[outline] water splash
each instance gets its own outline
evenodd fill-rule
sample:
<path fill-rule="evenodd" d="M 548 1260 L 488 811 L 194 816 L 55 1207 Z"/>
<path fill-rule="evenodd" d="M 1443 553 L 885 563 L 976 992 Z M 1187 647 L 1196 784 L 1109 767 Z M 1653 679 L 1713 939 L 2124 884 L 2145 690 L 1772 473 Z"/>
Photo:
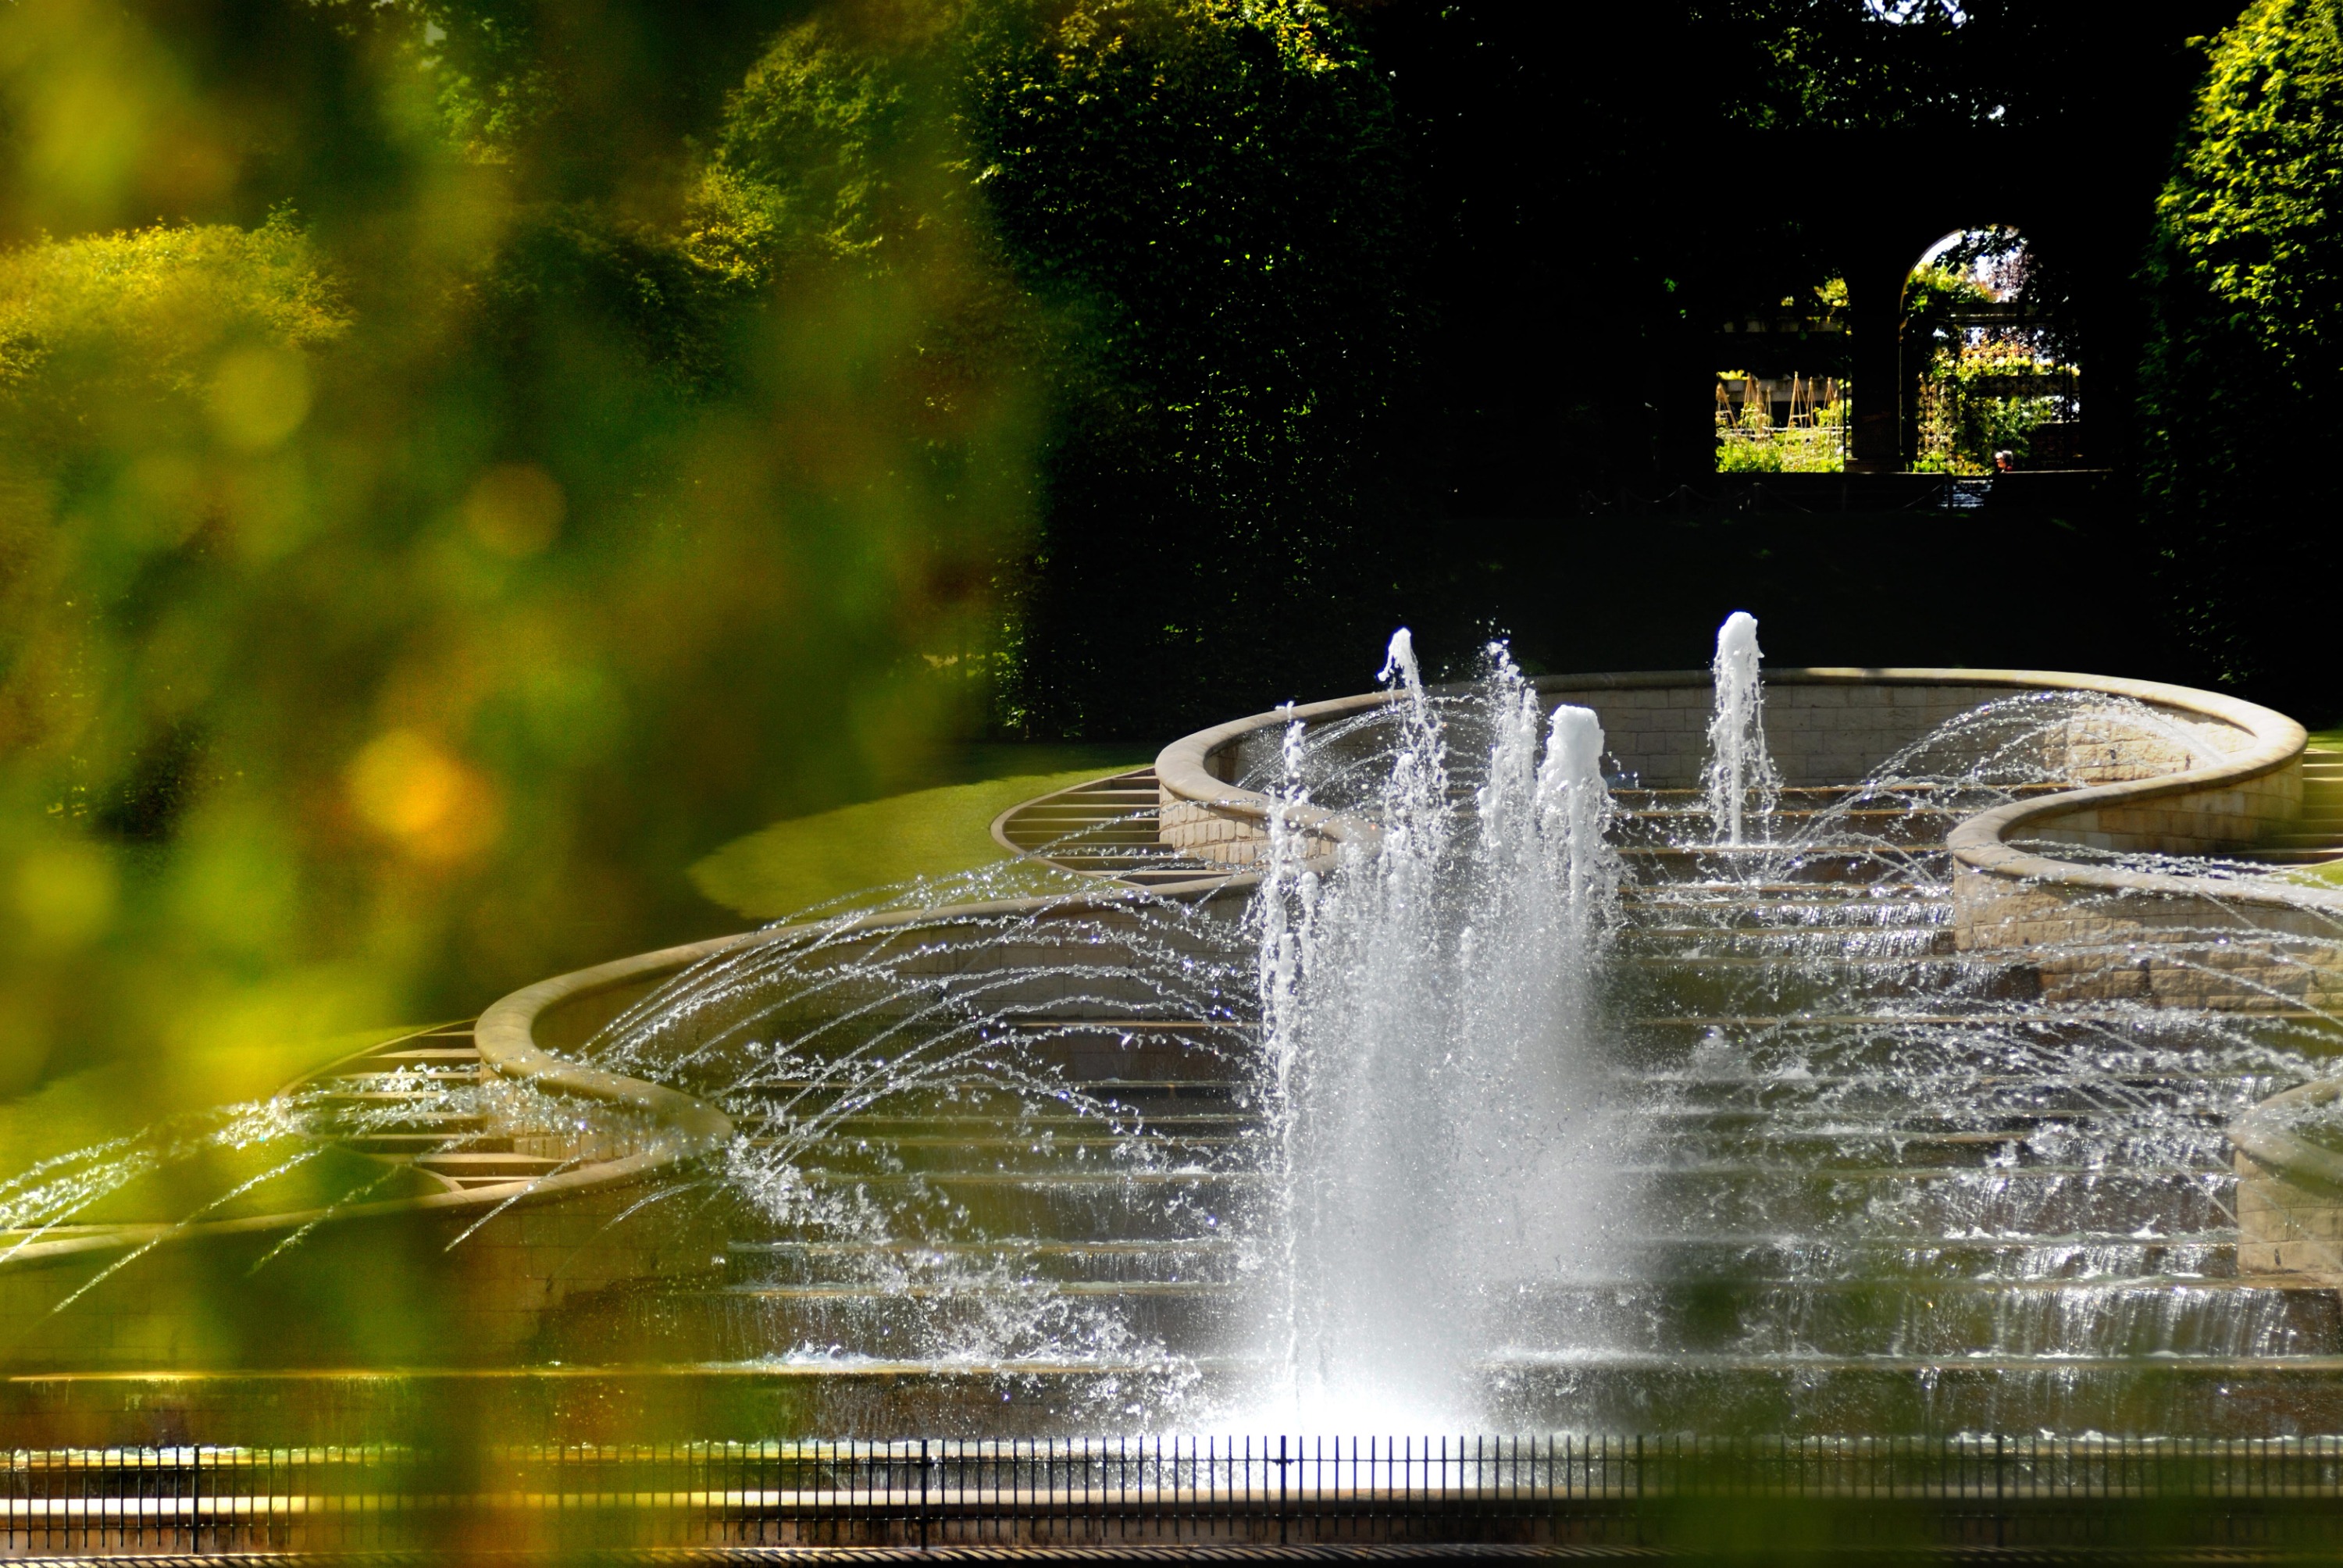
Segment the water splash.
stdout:
<path fill-rule="evenodd" d="M 1702 779 L 1715 842 L 1731 846 L 1742 846 L 1752 801 L 1762 835 L 1775 809 L 1781 782 L 1765 745 L 1762 713 L 1761 652 L 1756 638 L 1757 620 L 1745 611 L 1734 611 L 1719 628 L 1712 668 L 1713 709 L 1708 732 L 1709 756 Z"/>
<path fill-rule="evenodd" d="M 2307 1355 L 2334 1332 L 2327 1296 L 2238 1277 L 2225 1121 L 2321 1070 L 2336 1024 L 2296 1004 L 2227 1016 L 2141 997 L 2046 995 L 2039 966 L 2136 963 L 2123 940 L 2080 937 L 2018 957 L 1956 952 L 1943 831 L 1959 817 L 2054 786 L 2099 782 L 2127 739 L 2149 734 L 2194 757 L 2203 738 L 2145 706 L 2068 692 L 2018 695 L 1964 714 L 1846 788 L 1775 789 L 1744 768 L 1754 844 L 1715 854 L 1698 807 L 1672 793 L 1604 789 L 1595 716 L 1544 705 L 1500 648 L 1470 689 L 1428 690 L 1403 637 L 1386 665 L 1392 699 L 1369 712 L 1268 734 L 1245 775 L 1276 798 L 1259 892 L 1193 902 L 1127 894 L 1025 868 L 897 890 L 766 934 L 680 978 L 585 1048 L 590 1060 L 723 1103 L 742 1131 L 692 1197 L 732 1224 L 722 1281 L 685 1281 L 639 1339 L 565 1327 L 544 1353 L 622 1343 L 647 1360 L 1099 1369 L 1100 1397 L 1064 1420 L 1077 1431 L 1199 1421 L 1216 1412 L 1324 1426 L 1484 1422 L 1707 1425 L 1749 1416 L 1805 1431 L 1903 1431 L 1910 1419 L 2032 1431 L 2133 1412 L 2101 1359 Z M 0 1223 L 74 1223 L 108 1182 L 186 1161 L 176 1135 L 0 1187 Z M 2164 931 L 2157 962 L 2229 974 L 2244 923 Z M 352 1126 L 276 1106 L 216 1135 L 324 1140 Z M 1332 807 L 1375 825 L 1343 852 L 1297 829 Z M 1926 1396 L 1863 1395 L 1830 1380 L 1909 1376 Z M 2295 937 L 2303 968 L 2337 961 L 2339 930 Z M 431 1102 L 447 1114 L 489 1112 L 487 1086 Z"/>
<path fill-rule="evenodd" d="M 1391 648 L 1393 749 L 1373 809 L 1381 848 L 1349 846 L 1338 875 L 1327 879 L 1305 859 L 1306 841 L 1280 824 L 1309 802 L 1302 728 L 1288 727 L 1285 772 L 1254 915 L 1264 1031 L 1262 1090 L 1272 1162 L 1273 1271 L 1260 1291 L 1272 1355 L 1263 1415 L 1309 1423 L 1453 1422 L 1475 1416 L 1474 1363 L 1507 1333 L 1509 1308 L 1521 1289 L 1564 1259 L 1584 1264 L 1616 1221 L 1598 1151 L 1602 1105 L 1585 1088 L 1598 952 L 1616 925 L 1621 865 L 1604 837 L 1611 805 L 1600 773 L 1601 729 L 1591 711 L 1564 708 L 1543 724 L 1540 702 L 1500 645 L 1489 648 L 1490 676 L 1464 703 L 1489 737 L 1473 792 L 1451 789 L 1446 727 L 1423 689 L 1403 630 Z"/>

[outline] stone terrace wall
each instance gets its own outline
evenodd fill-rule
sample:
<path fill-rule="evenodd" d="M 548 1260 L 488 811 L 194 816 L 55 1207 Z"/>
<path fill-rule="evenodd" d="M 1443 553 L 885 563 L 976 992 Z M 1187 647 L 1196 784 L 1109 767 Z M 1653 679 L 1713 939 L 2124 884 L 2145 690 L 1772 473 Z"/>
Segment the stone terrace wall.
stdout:
<path fill-rule="evenodd" d="M 1862 780 L 1875 767 L 1945 722 L 2016 689 L 1985 684 L 1889 684 L 1813 679 L 1792 672 L 1768 677 L 1765 683 L 1764 720 L 1769 751 L 1785 781 L 1804 785 L 1851 784 Z M 1696 788 L 1706 759 L 1712 691 L 1705 674 L 1694 677 L 1614 677 L 1597 683 L 1562 678 L 1540 683 L 1540 693 L 1551 704 L 1568 703 L 1594 709 L 1603 722 L 1607 749 L 1644 788 Z"/>
<path fill-rule="evenodd" d="M 2155 699 L 2154 689 L 2125 682 L 2072 685 L 2080 678 L 2022 672 L 1815 669 L 1769 672 L 1764 689 L 1768 749 L 1785 781 L 1797 786 L 1857 783 L 1887 759 L 1949 720 L 1999 698 L 2078 689 L 2133 698 L 2154 710 L 2155 719 L 2134 725 L 2103 716 L 2045 731 L 2042 774 L 2087 786 L 2161 779 L 2246 754 L 2258 743 L 2253 730 L 2221 717 Z M 2029 823 L 2034 836 L 2109 849 L 2200 853 L 2248 844 L 2299 810 L 2299 769 L 2285 769 L 2153 800 L 2091 802 Z M 1160 841 L 1199 858 L 1240 868 L 1252 866 L 1265 840 L 1264 798 L 1234 783 L 1267 756 L 1286 716 L 1267 713 L 1177 741 L 1159 758 Z M 1593 709 L 1603 722 L 1607 749 L 1622 770 L 1645 789 L 1696 788 L 1706 756 L 1711 689 L 1705 671 L 1543 678 L 1537 687 L 1548 706 L 1566 702 Z M 1385 700 L 1373 694 L 1298 709 L 1293 715 L 1315 725 L 1353 717 Z"/>

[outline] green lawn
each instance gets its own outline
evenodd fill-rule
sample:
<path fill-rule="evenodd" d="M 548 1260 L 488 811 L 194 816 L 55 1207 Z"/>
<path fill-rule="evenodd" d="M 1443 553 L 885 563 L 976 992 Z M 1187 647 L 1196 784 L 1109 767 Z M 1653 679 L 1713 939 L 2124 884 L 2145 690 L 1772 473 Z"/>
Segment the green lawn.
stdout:
<path fill-rule="evenodd" d="M 2343 885 L 2343 860 L 2317 866 L 2305 867 L 2289 873 L 2294 879 L 2326 886 Z M 2312 749 L 2343 752 L 2343 728 L 2309 732 L 2308 744 Z"/>
<path fill-rule="evenodd" d="M 965 769 L 986 776 L 783 821 L 727 844 L 690 868 L 693 882 L 709 900 L 750 919 L 770 920 L 858 890 L 918 878 L 970 870 L 1004 857 L 989 834 L 990 824 L 1000 812 L 1028 799 L 1152 760 L 1136 749 L 1037 747 L 980 748 Z"/>

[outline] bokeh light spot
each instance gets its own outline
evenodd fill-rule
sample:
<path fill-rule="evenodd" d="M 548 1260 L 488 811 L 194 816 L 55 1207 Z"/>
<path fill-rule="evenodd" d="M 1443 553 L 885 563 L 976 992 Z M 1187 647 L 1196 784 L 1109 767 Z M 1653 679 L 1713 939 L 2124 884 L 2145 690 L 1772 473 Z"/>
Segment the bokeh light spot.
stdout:
<path fill-rule="evenodd" d="M 411 729 L 394 729 L 372 740 L 354 758 L 347 775 L 351 805 L 365 822 L 420 859 L 446 862 L 468 858 L 492 842 L 500 825 L 494 792 L 486 779 L 431 739 Z"/>
<path fill-rule="evenodd" d="M 265 451 L 277 447 L 300 427 L 310 410 L 311 388 L 307 367 L 300 354 L 264 345 L 233 349 L 220 360 L 208 391 L 207 410 L 214 429 L 228 446 L 245 451 Z"/>
<path fill-rule="evenodd" d="M 566 514 L 567 499 L 559 484 L 541 467 L 528 463 L 507 463 L 489 468 L 474 485 L 464 501 L 463 515 L 467 528 L 482 546 L 500 555 L 517 558 L 538 553 L 553 542 Z"/>

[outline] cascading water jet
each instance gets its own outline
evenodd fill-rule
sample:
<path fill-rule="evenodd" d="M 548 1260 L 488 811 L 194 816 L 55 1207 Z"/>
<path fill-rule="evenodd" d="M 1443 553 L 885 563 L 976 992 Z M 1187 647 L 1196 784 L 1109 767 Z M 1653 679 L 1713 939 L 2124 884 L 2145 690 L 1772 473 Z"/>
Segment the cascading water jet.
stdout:
<path fill-rule="evenodd" d="M 1291 728 L 1256 913 L 1264 1037 L 1262 1088 L 1273 1193 L 1261 1312 L 1272 1364 L 1266 1416 L 1321 1427 L 1473 1420 L 1474 1362 L 1503 1340 L 1517 1293 L 1560 1269 L 1584 1268 L 1603 1244 L 1615 1197 L 1599 1158 L 1602 1104 L 1585 1070 L 1602 951 L 1616 924 L 1620 861 L 1604 836 L 1611 813 L 1594 714 L 1564 706 L 1544 725 L 1537 697 L 1499 645 L 1467 714 L 1490 732 L 1483 782 L 1468 802 L 1451 789 L 1447 733 L 1402 629 L 1385 668 L 1395 733 L 1388 770 L 1370 809 L 1381 843 L 1348 846 L 1330 876 L 1292 822 L 1309 806 L 1301 726 Z"/>

